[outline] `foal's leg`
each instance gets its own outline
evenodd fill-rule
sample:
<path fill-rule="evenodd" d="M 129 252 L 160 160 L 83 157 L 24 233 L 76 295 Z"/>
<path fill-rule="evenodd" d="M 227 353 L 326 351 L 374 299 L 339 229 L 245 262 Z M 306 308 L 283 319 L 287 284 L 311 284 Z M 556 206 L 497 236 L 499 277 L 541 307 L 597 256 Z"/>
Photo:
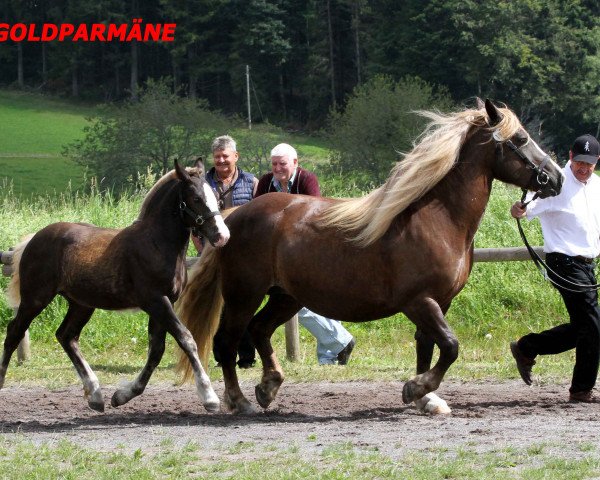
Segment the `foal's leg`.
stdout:
<path fill-rule="evenodd" d="M 141 395 L 145 389 L 152 374 L 162 359 L 165 349 L 166 331 L 162 325 L 150 316 L 148 327 L 148 333 L 149 345 L 147 361 L 144 367 L 135 380 L 124 384 L 117 389 L 113 395 L 111 401 L 111 406 L 116 407 L 121 406 L 137 396 Z"/>
<path fill-rule="evenodd" d="M 403 389 L 403 402 L 410 403 L 437 389 L 450 365 L 458 358 L 458 341 L 446 321 L 442 309 L 431 297 L 414 301 L 404 312 L 424 335 L 421 341 L 421 357 L 418 361 L 418 368 L 425 368 L 426 364 L 432 362 L 427 357 L 434 347 L 428 342 L 434 342 L 440 350 L 440 357 L 434 367 L 421 373 L 406 383 Z"/>
<path fill-rule="evenodd" d="M 4 343 L 4 348 L 0 362 L 0 389 L 4 385 L 7 369 L 12 355 L 17 348 L 24 335 L 34 318 L 37 317 L 50 302 L 54 296 L 46 295 L 51 298 L 30 300 L 26 299 L 22 299 L 14 319 L 7 325 L 7 331 Z"/>
<path fill-rule="evenodd" d="M 276 328 L 290 319 L 302 306 L 293 297 L 283 294 L 272 294 L 265 306 L 252 320 L 249 327 L 254 343 L 261 358 L 263 369 L 261 383 L 255 386 L 255 393 L 258 403 L 266 409 L 275 398 L 279 388 L 284 380 L 284 375 L 270 341 L 272 335 Z"/>
<path fill-rule="evenodd" d="M 430 369 L 434 347 L 434 342 L 418 328 L 415 333 L 417 360 L 417 374 L 421 374 Z M 433 392 L 431 392 L 414 401 L 419 410 L 425 413 L 429 413 L 434 415 L 439 414 L 447 414 L 452 412 L 445 401 Z"/>
<path fill-rule="evenodd" d="M 56 332 L 56 337 L 72 362 L 83 384 L 84 390 L 84 394 L 90 408 L 100 412 L 104 412 L 104 402 L 98 378 L 82 355 L 79 346 L 79 340 L 80 334 L 83 328 L 88 322 L 95 309 L 84 306 L 69 300 L 69 307 L 66 316 Z"/>
<path fill-rule="evenodd" d="M 149 357 L 146 365 L 134 383 L 140 381 L 140 386 L 143 382 L 147 383 L 154 368 L 154 362 L 158 363 L 164 349 L 164 334 L 161 341 L 160 329 L 164 330 L 173 336 L 180 347 L 187 355 L 194 373 L 197 392 L 206 410 L 210 412 L 218 411 L 220 404 L 218 397 L 214 391 L 209 378 L 202 366 L 198 356 L 197 346 L 190 332 L 178 319 L 169 300 L 166 296 L 144 302 L 143 308 L 157 326 L 149 327 L 156 336 L 150 338 Z M 162 342 L 162 348 L 158 344 Z"/>

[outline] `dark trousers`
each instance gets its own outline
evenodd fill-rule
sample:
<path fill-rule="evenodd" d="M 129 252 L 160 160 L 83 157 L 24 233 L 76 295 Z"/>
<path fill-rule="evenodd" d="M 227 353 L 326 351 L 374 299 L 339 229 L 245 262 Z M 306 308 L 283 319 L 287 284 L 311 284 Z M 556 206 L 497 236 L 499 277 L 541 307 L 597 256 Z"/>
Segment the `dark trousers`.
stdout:
<path fill-rule="evenodd" d="M 577 290 L 577 287 L 565 283 L 552 272 L 548 272 L 549 277 L 560 285 L 556 287 L 561 294 L 571 321 L 540 333 L 528 334 L 519 340 L 518 345 L 524 355 L 533 358 L 538 355 L 558 354 L 576 348 L 576 357 L 570 391 L 574 393 L 591 390 L 595 386 L 600 360 L 600 310 L 598 304 L 598 295 L 596 290 L 580 292 L 572 292 L 566 289 Z M 546 262 L 551 270 L 560 276 L 574 283 L 592 285 L 596 283 L 594 272 L 594 265 L 578 259 L 557 253 L 549 253 L 546 257 Z"/>

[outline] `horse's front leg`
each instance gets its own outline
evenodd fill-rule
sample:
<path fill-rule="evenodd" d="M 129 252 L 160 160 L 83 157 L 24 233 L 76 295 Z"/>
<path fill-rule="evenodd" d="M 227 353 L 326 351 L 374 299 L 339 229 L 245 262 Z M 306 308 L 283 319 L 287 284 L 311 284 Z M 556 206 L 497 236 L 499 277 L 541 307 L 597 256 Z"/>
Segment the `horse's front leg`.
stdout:
<path fill-rule="evenodd" d="M 120 406 L 143 393 L 153 372 L 160 362 L 164 353 L 165 349 L 166 330 L 156 318 L 149 316 L 148 333 L 149 344 L 147 361 L 144 367 L 135 380 L 131 382 L 126 382 L 120 385 L 113 395 L 111 400 L 111 404 L 114 408 Z"/>
<path fill-rule="evenodd" d="M 422 374 L 430 369 L 433 355 L 434 346 L 434 342 L 418 328 L 415 333 L 417 365 L 417 374 Z M 431 392 L 416 400 L 415 402 L 416 407 L 422 412 L 434 415 L 441 414 L 448 414 L 452 412 L 445 401 L 434 393 Z"/>
<path fill-rule="evenodd" d="M 224 396 L 223 400 L 225 407 L 235 414 L 253 414 L 258 412 L 255 406 L 250 403 L 244 395 L 240 388 L 236 368 L 236 362 L 237 350 L 243 333 L 247 326 L 248 321 L 242 319 L 251 317 L 251 313 L 238 311 L 236 308 L 231 308 L 225 303 L 219 328 L 214 338 L 215 347 L 219 352 L 225 387 Z"/>
<path fill-rule="evenodd" d="M 433 368 L 417 373 L 419 374 L 405 384 L 403 390 L 403 400 L 406 404 L 417 400 L 438 388 L 447 370 L 458 356 L 458 341 L 446 321 L 439 305 L 431 297 L 414 301 L 404 311 L 408 317 L 414 323 L 424 336 L 420 339 L 421 344 L 417 346 L 418 368 L 426 368 L 427 364 L 431 362 L 432 342 L 436 344 L 440 350 L 440 355 L 438 361 Z"/>
<path fill-rule="evenodd" d="M 189 331 L 180 321 L 176 315 L 170 302 L 166 295 L 158 298 L 147 301 L 141 306 L 158 325 L 156 328 L 165 330 L 172 335 L 182 350 L 187 355 L 194 373 L 197 393 L 201 400 L 205 409 L 210 412 L 215 412 L 219 410 L 220 406 L 220 402 L 212 386 L 209 378 L 202 366 L 198 354 L 197 346 L 192 335 Z M 144 369 L 140 375 L 141 377 L 144 373 Z M 156 338 L 160 339 L 160 335 Z"/>

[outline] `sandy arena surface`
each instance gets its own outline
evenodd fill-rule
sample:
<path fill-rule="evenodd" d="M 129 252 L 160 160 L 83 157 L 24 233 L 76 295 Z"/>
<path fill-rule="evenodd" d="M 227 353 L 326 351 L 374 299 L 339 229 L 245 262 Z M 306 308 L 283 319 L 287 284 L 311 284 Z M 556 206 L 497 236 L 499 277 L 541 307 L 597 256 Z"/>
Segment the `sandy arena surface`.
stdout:
<path fill-rule="evenodd" d="M 318 454 L 326 447 L 348 442 L 359 449 L 377 449 L 386 456 L 399 457 L 412 451 L 445 448 L 453 451 L 463 448 L 490 451 L 511 446 L 521 448 L 543 444 L 558 455 L 573 458 L 581 456 L 582 444 L 600 445 L 600 405 L 570 404 L 567 400 L 567 385 L 546 385 L 527 387 L 521 381 L 461 383 L 445 381 L 438 392 L 454 410 L 450 416 L 433 417 L 419 413 L 414 407 L 401 404 L 401 382 L 284 383 L 275 402 L 267 411 L 253 416 L 237 416 L 226 413 L 210 414 L 203 410 L 191 385 L 176 387 L 164 384 L 150 385 L 144 394 L 122 407 L 112 408 L 108 403 L 115 387 L 104 387 L 107 408 L 103 414 L 88 409 L 80 388 L 72 387 L 53 391 L 36 387 L 7 387 L 0 391 L 0 432 L 4 438 L 53 443 L 65 439 L 91 449 L 102 451 L 142 449 L 150 453 L 166 442 L 177 447 L 196 441 L 204 448 L 223 453 L 240 442 L 252 443 L 258 452 L 264 447 L 285 449 L 294 446 L 307 454 Z M 247 397 L 253 401 L 253 384 L 246 382 L 241 385 Z M 214 388 L 221 397 L 224 385 L 217 381 Z"/>

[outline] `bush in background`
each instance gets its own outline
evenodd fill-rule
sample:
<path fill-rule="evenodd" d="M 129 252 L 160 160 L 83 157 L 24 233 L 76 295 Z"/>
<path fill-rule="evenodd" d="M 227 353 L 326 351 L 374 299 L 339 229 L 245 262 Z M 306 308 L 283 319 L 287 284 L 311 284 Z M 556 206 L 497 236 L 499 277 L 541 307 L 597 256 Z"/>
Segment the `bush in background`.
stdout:
<path fill-rule="evenodd" d="M 396 83 L 388 76 L 377 76 L 368 82 L 355 88 L 343 112 L 331 111 L 329 118 L 328 137 L 336 151 L 332 153 L 331 162 L 333 168 L 347 175 L 355 175 L 358 183 L 372 188 L 380 185 L 387 177 L 391 168 L 398 159 L 400 152 L 408 152 L 412 147 L 412 142 L 423 130 L 426 120 L 415 114 L 416 110 L 429 109 L 449 110 L 453 104 L 445 90 L 438 90 L 418 78 L 406 78 Z"/>

